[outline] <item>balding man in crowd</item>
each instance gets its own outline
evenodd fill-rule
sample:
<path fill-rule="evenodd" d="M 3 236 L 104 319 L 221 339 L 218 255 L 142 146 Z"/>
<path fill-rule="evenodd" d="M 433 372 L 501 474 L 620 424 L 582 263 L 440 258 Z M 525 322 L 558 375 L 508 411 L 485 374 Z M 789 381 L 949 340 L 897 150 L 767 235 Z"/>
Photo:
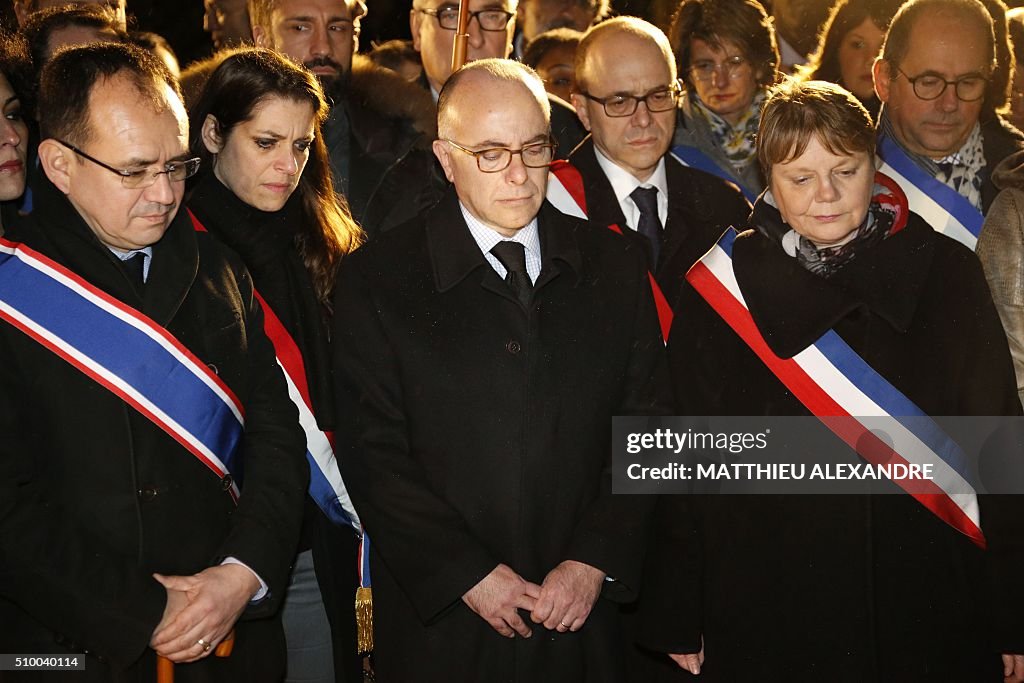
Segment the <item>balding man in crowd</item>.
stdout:
<path fill-rule="evenodd" d="M 135 46 L 104 43 L 62 51 L 44 68 L 40 89 L 42 180 L 33 216 L 11 233 L 0 262 L 0 348 L 6 361 L 0 373 L 0 510 L 0 641 L 5 651 L 79 657 L 85 681 L 154 681 L 157 652 L 176 663 L 182 681 L 278 681 L 284 672 L 284 639 L 277 612 L 296 547 L 308 474 L 298 417 L 267 337 L 250 278 L 239 258 L 205 233 L 197 233 L 181 207 L 186 181 L 200 163 L 188 155 L 188 121 L 176 82 L 159 59 Z M 213 656 L 214 648 L 235 629 L 235 651 L 227 659 Z"/>
<path fill-rule="evenodd" d="M 681 89 L 669 41 L 661 29 L 636 17 L 616 17 L 588 30 L 576 52 L 577 88 L 571 99 L 581 120 L 591 135 L 568 159 L 581 175 L 588 220 L 620 230 L 631 244 L 647 255 L 649 266 L 667 303 L 674 303 L 688 268 L 714 244 L 728 226 L 743 226 L 751 209 L 736 187 L 710 174 L 685 166 L 669 151 L 676 123 L 676 106 Z"/>
<path fill-rule="evenodd" d="M 424 74 L 421 84 L 429 89 L 435 100 L 451 73 L 452 52 L 457 28 L 459 3 L 455 0 L 413 0 L 410 16 L 410 24 L 414 48 L 420 52 Z M 470 13 L 466 54 L 467 61 L 488 58 L 505 58 L 512 54 L 512 45 L 518 0 L 468 0 Z M 564 157 L 582 141 L 586 133 L 570 105 L 553 96 L 550 100 L 552 134 L 558 145 L 558 154 Z"/>
<path fill-rule="evenodd" d="M 435 135 L 434 109 L 428 95 L 393 72 L 374 65 L 366 58 L 357 55 L 359 24 L 367 9 L 360 0 L 249 0 L 252 29 L 255 45 L 276 49 L 312 70 L 319 78 L 333 107 L 323 130 L 336 185 L 347 198 L 351 210 L 370 238 L 408 219 L 435 201 L 440 191 L 436 185 L 441 180 L 428 146 Z"/>
<path fill-rule="evenodd" d="M 113 11 L 121 31 L 127 31 L 126 0 L 13 0 L 14 11 L 19 27 L 24 28 L 28 22 L 29 18 L 34 12 L 66 5 L 94 5 L 106 7 Z"/>
<path fill-rule="evenodd" d="M 885 163 L 881 170 L 897 180 L 908 196 L 910 207 L 937 229 L 974 249 L 982 227 L 983 217 L 998 191 L 991 181 L 991 170 L 1011 153 L 1024 146 L 1020 133 L 1004 122 L 987 103 L 1002 95 L 993 91 L 988 79 L 996 66 L 992 18 L 979 0 L 912 0 L 901 8 L 890 25 L 881 56 L 874 65 L 875 89 L 884 106 L 880 117 L 878 153 Z"/>
<path fill-rule="evenodd" d="M 503 681 L 618 682 L 626 677 L 617 603 L 635 599 L 651 501 L 610 494 L 611 416 L 661 414 L 670 409 L 661 341 L 643 257 L 610 231 L 562 214 L 544 201 L 551 148 L 547 96 L 537 74 L 515 61 L 482 59 L 461 69 L 443 87 L 439 102 L 439 137 L 433 148 L 453 187 L 435 208 L 355 252 L 341 269 L 335 297 L 334 362 L 344 452 L 338 460 L 373 544 L 376 666 L 379 680 L 412 683 Z"/>

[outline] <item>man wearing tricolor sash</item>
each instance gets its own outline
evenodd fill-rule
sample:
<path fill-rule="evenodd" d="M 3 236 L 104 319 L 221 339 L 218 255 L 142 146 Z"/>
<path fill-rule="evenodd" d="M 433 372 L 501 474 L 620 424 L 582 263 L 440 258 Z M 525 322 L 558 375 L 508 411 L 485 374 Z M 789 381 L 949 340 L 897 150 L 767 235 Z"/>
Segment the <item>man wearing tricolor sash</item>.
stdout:
<path fill-rule="evenodd" d="M 660 414 L 669 409 L 667 372 L 643 255 L 603 228 L 561 213 L 543 201 L 552 154 L 546 92 L 533 70 L 509 60 L 478 60 L 455 73 L 441 91 L 436 155 L 454 187 L 434 209 L 359 249 L 343 262 L 336 290 L 333 347 L 339 419 L 339 464 L 372 544 L 376 673 L 379 681 L 401 683 L 557 682 L 620 683 L 627 671 L 619 604 L 636 599 L 653 497 L 612 496 L 610 476 L 611 416 Z"/>
<path fill-rule="evenodd" d="M 176 664 L 178 681 L 276 681 L 283 672 L 283 637 L 276 613 L 294 553 L 308 472 L 297 414 L 263 329 L 263 318 L 248 274 L 237 256 L 194 228 L 180 207 L 186 178 L 195 172 L 199 160 L 189 158 L 187 120 L 176 82 L 157 59 L 134 47 L 102 44 L 62 52 L 45 67 L 40 86 L 42 180 L 31 220 L 0 245 L 0 435 L 0 651 L 76 655 L 85 663 L 85 681 L 154 680 L 158 653 Z M 234 652 L 226 658 L 212 656 L 216 646 L 234 631 Z"/>
<path fill-rule="evenodd" d="M 668 152 L 676 122 L 676 107 L 680 90 L 674 58 L 666 36 L 657 27 L 634 17 L 621 17 L 599 24 L 588 31 L 577 51 L 577 91 L 572 98 L 580 119 L 591 134 L 568 158 L 582 178 L 582 194 L 577 199 L 592 222 L 617 228 L 633 247 L 647 254 L 651 272 L 669 304 L 673 303 L 689 267 L 714 244 L 727 226 L 743 224 L 750 208 L 736 187 L 708 174 L 685 166 Z M 562 179 L 563 169 L 556 169 L 555 174 Z"/>
<path fill-rule="evenodd" d="M 998 92 L 991 79 L 996 65 L 992 18 L 984 4 L 975 0 L 915 0 L 904 5 L 890 24 L 881 56 L 874 65 L 874 86 L 883 106 L 878 127 L 878 153 L 881 171 L 896 180 L 906 193 L 911 210 L 925 218 L 932 227 L 973 249 L 981 232 L 983 219 L 998 190 L 991 182 L 991 170 L 1014 151 L 1024 147 L 1022 134 L 1004 121 L 995 111 L 1005 104 L 1006 94 Z"/>
<path fill-rule="evenodd" d="M 831 83 L 812 82 L 780 86 L 764 107 L 759 132 L 759 157 L 770 187 L 754 206 L 749 232 L 731 232 L 691 270 L 677 304 L 679 315 L 668 346 L 679 415 L 815 416 L 837 437 L 822 460 L 928 462 L 941 472 L 921 490 L 885 481 L 887 495 L 827 495 L 665 496 L 671 504 L 650 564 L 655 567 L 642 599 L 643 641 L 704 681 L 1024 681 L 1024 635 L 1019 618 L 1024 599 L 1019 569 L 1024 558 L 1024 507 L 1021 496 L 980 495 L 952 440 L 930 416 L 1020 416 L 1009 352 L 977 259 L 966 247 L 934 231 L 909 208 L 899 185 L 874 169 L 874 131 L 870 117 L 853 95 Z M 871 433 L 864 418 L 886 418 L 893 448 Z M 1004 455 L 1018 462 L 1022 455 L 1014 449 Z"/>

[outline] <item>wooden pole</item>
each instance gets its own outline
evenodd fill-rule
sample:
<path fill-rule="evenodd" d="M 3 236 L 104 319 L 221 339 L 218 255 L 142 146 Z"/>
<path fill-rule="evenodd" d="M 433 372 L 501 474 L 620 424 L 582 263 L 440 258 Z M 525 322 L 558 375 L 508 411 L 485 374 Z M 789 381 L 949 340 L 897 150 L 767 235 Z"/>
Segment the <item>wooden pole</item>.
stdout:
<path fill-rule="evenodd" d="M 162 656 L 157 655 L 157 683 L 174 683 L 174 663 Z M 233 650 L 234 642 L 234 631 L 232 630 L 218 645 L 214 651 L 214 656 L 223 658 L 230 656 Z"/>
<path fill-rule="evenodd" d="M 460 0 L 459 7 L 458 23 L 453 47 L 452 62 L 452 71 L 453 73 L 463 66 L 467 60 L 468 27 L 469 19 L 469 4 L 468 0 Z"/>

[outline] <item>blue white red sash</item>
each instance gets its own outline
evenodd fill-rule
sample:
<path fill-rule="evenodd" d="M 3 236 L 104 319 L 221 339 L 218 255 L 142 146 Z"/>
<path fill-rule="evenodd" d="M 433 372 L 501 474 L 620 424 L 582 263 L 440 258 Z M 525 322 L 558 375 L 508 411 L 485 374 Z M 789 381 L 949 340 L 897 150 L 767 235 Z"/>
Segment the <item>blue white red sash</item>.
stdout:
<path fill-rule="evenodd" d="M 231 474 L 231 495 L 237 500 L 242 477 L 239 448 L 244 429 L 244 408 L 229 387 L 164 328 L 135 309 L 115 299 L 61 265 L 25 245 L 0 239 L 0 317 L 57 355 L 126 402 L 178 442 L 221 480 Z"/>
<path fill-rule="evenodd" d="M 358 531 L 361 525 L 338 468 L 333 442 L 333 434 L 319 429 L 312 408 L 304 362 L 298 346 L 276 314 L 257 290 L 256 297 L 264 313 L 264 331 L 274 347 L 277 360 L 284 374 L 288 388 L 289 397 L 298 410 L 300 423 L 306 438 L 306 456 L 310 469 L 309 494 L 328 518 L 336 524 L 352 525 Z M 188 211 L 194 227 L 198 232 L 206 232 L 205 228 L 194 214 Z"/>
<path fill-rule="evenodd" d="M 567 161 L 559 160 L 551 164 L 547 187 L 547 200 L 561 212 L 576 217 L 587 219 L 585 190 L 582 177 L 579 171 Z M 672 308 L 652 273 L 648 272 L 649 280 L 656 307 L 663 339 L 667 343 L 673 320 Z M 614 232 L 622 235 L 622 230 L 616 223 L 607 227 Z"/>
<path fill-rule="evenodd" d="M 737 177 L 731 174 L 720 166 L 704 152 L 696 147 L 685 145 L 676 145 L 671 150 L 672 157 L 685 166 L 697 169 L 736 185 L 751 204 L 756 201 L 758 194 L 745 186 Z"/>
<path fill-rule="evenodd" d="M 731 249 L 737 233 L 730 228 L 717 245 L 687 272 L 687 280 L 809 411 L 868 462 L 875 464 L 891 462 L 932 465 L 933 481 L 896 482 L 926 508 L 946 523 L 966 535 L 978 546 L 985 547 L 977 496 L 965 473 L 963 453 L 957 444 L 919 408 L 883 377 L 876 372 L 831 329 L 813 344 L 790 359 L 781 359 L 771 351 L 752 319 L 734 275 Z M 887 417 L 887 431 L 894 443 L 887 446 L 871 432 L 863 419 Z"/>
<path fill-rule="evenodd" d="M 878 155 L 882 162 L 879 171 L 895 179 L 905 192 L 911 210 L 919 215 L 935 230 L 956 240 L 974 250 L 982 228 L 983 216 L 966 198 L 925 171 L 889 136 L 880 135 L 878 139 Z"/>

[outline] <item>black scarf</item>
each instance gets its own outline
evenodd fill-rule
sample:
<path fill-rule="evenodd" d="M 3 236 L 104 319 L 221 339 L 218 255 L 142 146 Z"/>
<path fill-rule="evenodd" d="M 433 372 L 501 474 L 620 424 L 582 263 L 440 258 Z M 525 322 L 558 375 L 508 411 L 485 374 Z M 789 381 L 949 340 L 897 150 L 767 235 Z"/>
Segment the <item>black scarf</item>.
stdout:
<path fill-rule="evenodd" d="M 330 429 L 334 419 L 327 313 L 318 301 L 311 278 L 299 254 L 295 240 L 298 228 L 303 220 L 300 193 L 294 192 L 282 209 L 275 212 L 264 212 L 246 204 L 210 173 L 191 192 L 186 204 L 207 230 L 239 254 L 253 277 L 255 287 L 277 316 L 296 343 L 304 361 L 314 414 L 321 429 Z"/>

